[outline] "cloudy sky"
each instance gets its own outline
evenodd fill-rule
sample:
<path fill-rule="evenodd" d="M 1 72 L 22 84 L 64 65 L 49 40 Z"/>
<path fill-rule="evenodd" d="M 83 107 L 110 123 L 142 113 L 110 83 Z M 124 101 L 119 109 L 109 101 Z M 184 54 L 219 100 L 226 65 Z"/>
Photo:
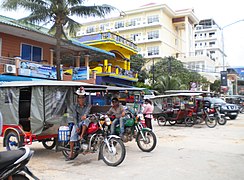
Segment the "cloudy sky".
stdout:
<path fill-rule="evenodd" d="M 195 13 L 199 20 L 209 18 L 213 18 L 217 24 L 221 27 L 225 27 L 223 31 L 224 36 L 225 52 L 227 56 L 226 60 L 233 66 L 244 66 L 244 16 L 242 1 L 238 0 L 227 1 L 213 0 L 112 0 L 87 0 L 84 4 L 97 4 L 95 5 L 107 4 L 111 5 L 123 11 L 138 8 L 143 5 L 150 3 L 155 3 L 166 4 L 173 10 L 177 10 L 189 8 L 193 8 Z M 25 13 L 23 11 L 15 12 L 6 12 L 0 9 L 0 14 L 3 15 L 15 18 L 19 18 L 24 17 Z M 243 20 L 237 23 L 231 24 L 239 20 Z M 224 26 L 233 24 L 227 27 Z M 0 4 L 1 2 L 4 0 L 0 0 Z"/>

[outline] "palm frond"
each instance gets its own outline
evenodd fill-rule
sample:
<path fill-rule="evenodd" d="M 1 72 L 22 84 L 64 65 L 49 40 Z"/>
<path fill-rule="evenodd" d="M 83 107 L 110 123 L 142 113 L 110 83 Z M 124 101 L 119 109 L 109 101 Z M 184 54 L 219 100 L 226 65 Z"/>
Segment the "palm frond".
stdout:
<path fill-rule="evenodd" d="M 71 7 L 70 10 L 71 15 L 76 15 L 80 17 L 94 17 L 98 16 L 99 17 L 103 17 L 108 14 L 112 12 L 112 11 L 116 9 L 115 7 L 109 5 L 93 6 L 82 6 L 78 5 L 78 6 Z"/>
<path fill-rule="evenodd" d="M 68 17 L 66 17 L 67 27 L 68 31 L 69 29 L 69 33 L 71 36 L 75 36 L 77 31 L 78 31 L 81 25 L 82 24 L 80 24 L 72 19 Z"/>

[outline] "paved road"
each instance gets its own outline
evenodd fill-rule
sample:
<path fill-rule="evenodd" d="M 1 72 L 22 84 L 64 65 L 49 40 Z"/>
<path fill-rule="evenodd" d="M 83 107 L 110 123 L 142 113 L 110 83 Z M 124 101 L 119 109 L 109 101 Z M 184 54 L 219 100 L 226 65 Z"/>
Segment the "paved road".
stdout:
<path fill-rule="evenodd" d="M 150 153 L 141 152 L 134 142 L 126 143 L 127 155 L 125 160 L 119 167 L 110 167 L 101 161 L 97 161 L 97 154 L 79 155 L 78 158 L 71 162 L 66 162 L 61 153 L 57 153 L 49 150 L 45 150 L 40 143 L 35 143 L 29 147 L 35 151 L 35 153 L 28 166 L 40 179 L 45 180 L 56 179 L 54 180 L 70 179 L 74 180 L 78 179 L 89 180 L 122 180 L 126 179 L 135 180 L 161 179 L 166 180 L 237 180 L 243 180 L 244 176 L 244 115 L 240 115 L 237 120 L 229 120 L 225 126 L 219 125 L 212 129 L 204 125 L 198 125 L 193 127 L 169 126 L 159 127 L 154 121 L 153 123 L 158 142 L 156 149 Z M 2 149 L 2 139 L 0 142 L 1 151 Z"/>

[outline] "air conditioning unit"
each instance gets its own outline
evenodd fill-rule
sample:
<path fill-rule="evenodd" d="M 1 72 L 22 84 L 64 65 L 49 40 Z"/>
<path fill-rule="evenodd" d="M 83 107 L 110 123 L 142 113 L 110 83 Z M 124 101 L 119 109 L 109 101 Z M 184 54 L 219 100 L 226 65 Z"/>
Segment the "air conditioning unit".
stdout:
<path fill-rule="evenodd" d="M 15 74 L 16 72 L 16 66 L 14 65 L 9 64 L 5 64 L 4 69 L 6 74 L 7 73 L 11 73 Z"/>

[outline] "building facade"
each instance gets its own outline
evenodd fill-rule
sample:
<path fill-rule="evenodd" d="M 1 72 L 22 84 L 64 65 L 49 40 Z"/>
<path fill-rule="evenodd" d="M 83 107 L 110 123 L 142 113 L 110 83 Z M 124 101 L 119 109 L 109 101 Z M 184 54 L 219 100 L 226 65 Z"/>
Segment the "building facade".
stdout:
<path fill-rule="evenodd" d="M 225 56 L 224 52 L 223 51 L 223 40 L 221 28 L 219 27 L 213 19 L 204 19 L 206 20 L 201 20 L 197 26 L 195 28 L 195 55 L 198 56 L 207 56 L 214 64 L 215 69 L 214 70 L 215 72 L 219 72 L 223 70 L 223 56 Z M 206 67 L 206 69 L 211 69 L 210 67 Z"/>
<path fill-rule="evenodd" d="M 0 16 L 0 81 L 8 81 L 25 80 L 27 81 L 44 79 L 55 80 L 57 79 L 55 61 L 55 56 L 56 38 L 48 33 L 48 29 L 43 28 L 32 24 L 22 24 L 16 20 L 8 17 Z M 70 80 L 83 81 L 95 84 L 95 76 L 90 76 L 89 71 L 89 62 L 107 59 L 114 58 L 115 54 L 96 48 L 85 45 L 73 39 L 68 41 L 63 39 L 61 43 L 61 63 L 62 65 L 61 72 L 63 80 Z M 71 69 L 78 73 L 63 73 L 67 68 Z"/>
<path fill-rule="evenodd" d="M 184 57 L 188 57 L 190 53 L 195 51 L 194 42 L 194 25 L 198 23 L 198 20 L 194 13 L 194 9 L 187 9 L 178 11 L 174 11 L 165 4 L 156 4 L 152 3 L 141 7 L 140 8 L 123 12 L 120 16 L 96 21 L 83 24 L 80 30 L 77 34 L 77 36 L 89 35 L 90 34 L 95 34 L 99 32 L 106 32 L 108 31 L 116 33 L 123 37 L 132 41 L 137 44 L 138 53 L 145 58 L 158 60 L 156 59 L 161 58 L 172 56 L 177 58 Z M 151 65 L 152 61 L 149 61 L 149 66 Z"/>

